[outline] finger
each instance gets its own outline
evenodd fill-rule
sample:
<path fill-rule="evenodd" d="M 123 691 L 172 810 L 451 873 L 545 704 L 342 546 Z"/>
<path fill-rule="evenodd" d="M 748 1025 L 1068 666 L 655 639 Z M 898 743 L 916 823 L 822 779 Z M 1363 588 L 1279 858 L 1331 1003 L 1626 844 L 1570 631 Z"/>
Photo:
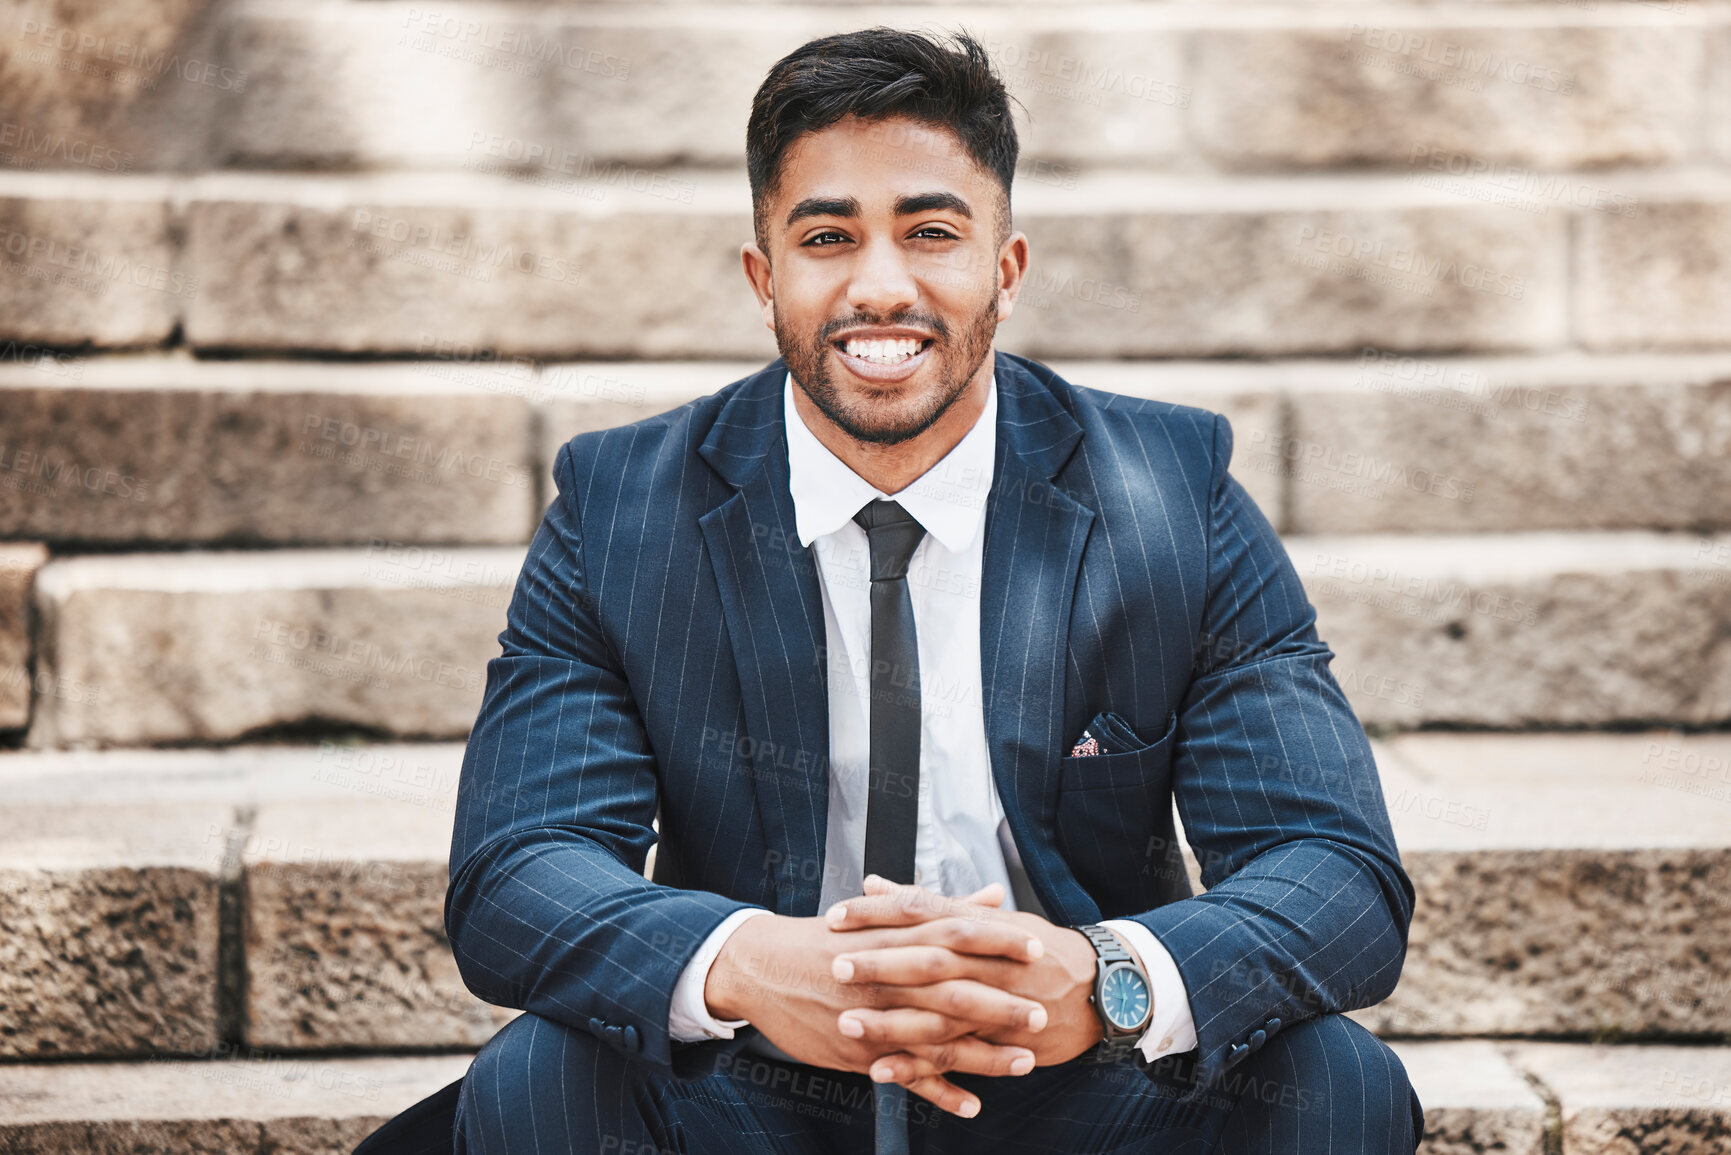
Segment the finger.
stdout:
<path fill-rule="evenodd" d="M 982 1105 L 978 1098 L 939 1075 L 927 1075 L 902 1084 L 911 1092 L 929 1101 L 945 1111 L 963 1118 L 977 1117 Z M 887 1078 L 875 1080 L 884 1083 L 895 1081 Z"/>
<path fill-rule="evenodd" d="M 911 1006 L 935 1011 L 954 1019 L 972 1021 L 978 1028 L 1002 1026 L 1013 1029 L 1042 1030 L 1048 1016 L 1043 1004 L 967 974 L 974 961 L 942 948 L 908 947 L 868 951 L 854 955 L 852 963 L 838 955 L 832 972 L 839 981 L 882 985 L 896 989 L 874 992 L 869 1005 Z M 851 971 L 851 978 L 841 977 Z"/>
<path fill-rule="evenodd" d="M 953 1019 L 939 1012 L 917 1007 L 898 1006 L 885 1009 L 851 1007 L 837 1016 L 837 1028 L 845 1037 L 869 1043 L 902 1049 L 912 1045 L 941 1043 L 968 1033 L 976 1025 L 966 1020 Z"/>
<path fill-rule="evenodd" d="M 999 883 L 993 882 L 965 897 L 963 901 L 994 907 L 1000 907 L 1006 896 L 1005 888 Z"/>
<path fill-rule="evenodd" d="M 826 913 L 826 921 L 832 930 L 853 929 L 863 926 L 890 926 L 911 925 L 941 917 L 989 918 L 997 910 L 963 899 L 940 895 L 921 886 L 889 882 L 875 875 L 867 875 L 867 894 L 835 903 Z"/>
<path fill-rule="evenodd" d="M 905 1085 L 910 1093 L 915 1094 L 935 1104 L 944 1110 L 963 1118 L 977 1117 L 981 1109 L 981 1102 L 977 1097 L 940 1076 L 933 1075 L 917 1079 Z"/>
<path fill-rule="evenodd" d="M 857 950 L 842 950 L 835 958 L 854 960 L 866 951 L 912 946 L 941 947 L 957 954 L 982 958 L 998 958 L 1019 964 L 1033 961 L 1043 956 L 1045 949 L 1041 938 L 1007 920 L 984 921 L 971 918 L 944 917 L 912 925 L 887 927 L 870 939 L 871 946 Z M 835 968 L 832 959 L 832 971 L 840 979 L 843 973 Z"/>
<path fill-rule="evenodd" d="M 1018 1076 L 1030 1072 L 1036 1064 L 1035 1052 L 1025 1047 L 992 1044 L 969 1034 L 934 1047 L 916 1045 L 909 1050 L 887 1053 L 874 1060 L 869 1072 L 875 1081 L 906 1084 L 914 1079 L 956 1071 L 995 1077 Z M 932 1055 L 940 1055 L 946 1061 L 941 1064 Z"/>

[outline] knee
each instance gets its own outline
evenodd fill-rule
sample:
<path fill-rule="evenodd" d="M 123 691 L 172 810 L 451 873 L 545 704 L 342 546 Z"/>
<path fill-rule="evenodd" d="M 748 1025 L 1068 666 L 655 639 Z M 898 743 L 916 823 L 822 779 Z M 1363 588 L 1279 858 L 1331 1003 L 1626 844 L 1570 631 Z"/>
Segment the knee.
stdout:
<path fill-rule="evenodd" d="M 1234 1121 L 1275 1140 L 1275 1150 L 1388 1152 L 1410 1155 L 1423 1135 L 1423 1111 L 1402 1064 L 1391 1049 L 1359 1024 L 1341 1015 L 1329 1015 L 1290 1026 L 1269 1039 L 1260 1051 L 1226 1074 L 1226 1081 L 1238 1097 Z"/>
<path fill-rule="evenodd" d="M 604 1091 L 615 1114 L 629 1111 L 633 1095 L 622 1093 L 632 1076 L 625 1057 L 590 1034 L 526 1012 L 502 1027 L 477 1053 L 462 1083 L 456 1110 L 456 1153 L 533 1151 L 549 1141 L 576 1144 L 566 1149 L 581 1149 L 598 1130 L 619 1134 L 631 1127 L 627 1118 L 599 1119 L 597 1093 Z"/>

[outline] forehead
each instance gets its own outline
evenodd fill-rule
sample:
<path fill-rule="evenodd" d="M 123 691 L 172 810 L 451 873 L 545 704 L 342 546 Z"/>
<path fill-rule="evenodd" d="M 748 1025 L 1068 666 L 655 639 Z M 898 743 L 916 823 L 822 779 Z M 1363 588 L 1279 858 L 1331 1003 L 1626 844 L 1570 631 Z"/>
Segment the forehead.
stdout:
<path fill-rule="evenodd" d="M 778 193 L 783 202 L 821 194 L 851 195 L 865 201 L 874 189 L 891 198 L 903 191 L 949 189 L 972 203 L 987 197 L 997 179 L 967 153 L 959 138 L 949 129 L 903 117 L 866 120 L 850 116 L 824 129 L 802 135 L 783 154 Z"/>

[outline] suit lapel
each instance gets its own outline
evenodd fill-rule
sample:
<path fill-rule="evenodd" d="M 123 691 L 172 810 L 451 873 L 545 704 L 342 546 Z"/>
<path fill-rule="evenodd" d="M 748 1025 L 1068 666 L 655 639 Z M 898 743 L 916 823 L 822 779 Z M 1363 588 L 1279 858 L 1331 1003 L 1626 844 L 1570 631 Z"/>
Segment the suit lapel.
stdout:
<path fill-rule="evenodd" d="M 777 914 L 814 916 L 827 829 L 829 728 L 824 616 L 815 555 L 798 541 L 790 487 L 781 394 L 786 366 L 779 359 L 744 384 L 723 408 L 699 452 L 737 491 L 700 519 L 739 676 L 750 748 L 752 783 L 769 847 L 785 854 L 772 871 Z M 986 734 L 992 773 L 1032 885 L 1052 921 L 1079 922 L 1098 917 L 1098 908 L 1063 865 L 1054 840 L 1059 761 L 1070 735 L 1062 733 L 1069 626 L 1080 562 L 1095 513 L 1051 484 L 1082 438 L 1082 431 L 1046 384 L 1020 361 L 998 353 L 995 364 L 999 393 L 994 480 L 987 500 L 981 593 L 981 655 Z"/>
<path fill-rule="evenodd" d="M 828 703 L 826 669 L 822 660 L 825 626 L 814 551 L 799 544 L 789 483 L 787 447 L 781 409 L 785 365 L 779 360 L 746 382 L 724 408 L 699 452 L 737 491 L 699 520 L 717 585 L 742 695 L 748 742 L 736 747 L 749 772 L 768 846 L 782 857 L 771 863 L 777 914 L 804 916 L 816 914 L 828 805 Z"/>
<path fill-rule="evenodd" d="M 987 742 L 993 776 L 1031 883 L 1049 919 L 1064 925 L 1098 918 L 1098 907 L 1063 865 L 1055 841 L 1058 774 L 1065 745 L 1074 736 L 1063 733 L 1068 632 L 1081 558 L 1095 514 L 1051 483 L 1079 442 L 1083 431 L 1045 385 L 1017 361 L 999 353 L 996 363 L 999 397 L 996 463 L 987 503 L 981 590 L 981 659 Z"/>

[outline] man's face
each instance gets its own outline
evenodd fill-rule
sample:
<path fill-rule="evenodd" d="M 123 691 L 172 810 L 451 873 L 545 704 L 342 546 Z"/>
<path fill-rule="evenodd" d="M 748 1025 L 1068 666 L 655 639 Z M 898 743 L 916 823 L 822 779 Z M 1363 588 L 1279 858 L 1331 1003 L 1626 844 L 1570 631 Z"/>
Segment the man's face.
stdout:
<path fill-rule="evenodd" d="M 768 205 L 767 256 L 752 243 L 745 246 L 744 262 L 795 382 L 825 416 L 857 441 L 891 445 L 911 439 L 932 425 L 988 366 L 996 325 L 1009 314 L 1026 260 L 1026 240 L 1018 233 L 997 244 L 1002 189 L 993 175 L 972 160 L 952 132 L 903 118 L 869 122 L 850 117 L 823 131 L 802 136 L 784 154 L 779 186 Z"/>

